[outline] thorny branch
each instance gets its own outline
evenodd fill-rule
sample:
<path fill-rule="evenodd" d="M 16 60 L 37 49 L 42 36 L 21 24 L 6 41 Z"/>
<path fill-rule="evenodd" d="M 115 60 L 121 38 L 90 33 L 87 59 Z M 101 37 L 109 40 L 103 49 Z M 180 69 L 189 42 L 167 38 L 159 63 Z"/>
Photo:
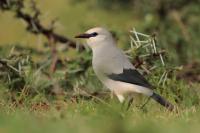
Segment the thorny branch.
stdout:
<path fill-rule="evenodd" d="M 24 4 L 24 0 L 1 0 L 0 3 L 0 10 L 5 11 L 14 11 L 17 18 L 21 19 L 27 23 L 27 28 L 26 26 L 27 31 L 28 31 L 34 34 L 41 34 L 45 36 L 48 40 L 51 36 L 55 42 L 64 43 L 68 45 L 70 47 L 75 48 L 77 47 L 76 42 L 75 42 L 64 36 L 57 33 L 55 33 L 54 29 L 54 25 L 55 21 L 54 20 L 51 22 L 51 26 L 48 28 L 41 24 L 39 17 L 41 14 L 40 10 L 38 9 L 34 0 L 31 1 L 32 9 L 34 15 L 32 15 L 23 11 L 24 7 L 25 8 Z M 85 47 L 81 46 L 80 45 L 79 50 L 83 50 L 84 48 Z"/>
<path fill-rule="evenodd" d="M 151 61 L 152 59 L 155 60 L 160 59 L 160 65 L 162 65 L 164 71 L 158 83 L 158 85 L 162 83 L 162 85 L 164 85 L 169 73 L 177 69 L 175 68 L 167 68 L 164 61 L 163 56 L 166 52 L 165 50 L 161 50 L 158 48 L 157 47 L 156 35 L 155 34 L 151 35 L 148 35 L 138 32 L 134 29 L 131 31 L 130 32 L 134 34 L 131 37 L 130 35 L 131 41 L 131 49 L 126 52 L 126 53 L 130 53 L 132 50 L 136 50 L 138 52 L 143 52 L 136 56 L 136 57 L 133 64 L 134 64 L 135 68 L 139 68 L 143 70 L 145 73 L 150 74 L 152 70 L 158 67 L 157 65 L 153 63 L 152 65 Z"/>
<path fill-rule="evenodd" d="M 1 0 L 0 3 L 0 10 L 5 11 L 15 10 L 15 14 L 17 18 L 21 19 L 27 23 L 27 25 L 26 29 L 30 32 L 34 34 L 41 34 L 45 36 L 48 40 L 51 36 L 55 42 L 64 43 L 66 43 L 69 47 L 76 48 L 76 42 L 75 42 L 64 36 L 57 33 L 55 33 L 54 29 L 54 25 L 55 21 L 54 20 L 51 22 L 52 26 L 48 28 L 41 24 L 39 17 L 41 14 L 40 10 L 37 7 L 35 1 L 32 0 L 31 2 L 32 6 L 32 10 L 34 15 L 31 15 L 23 11 L 24 7 L 24 0 Z M 80 50 L 83 50 L 84 48 L 83 46 L 79 46 Z"/>
<path fill-rule="evenodd" d="M 52 58 L 52 63 L 50 69 L 51 73 L 55 71 L 58 57 L 57 58 L 56 43 L 61 43 L 69 45 L 67 46 L 73 48 L 78 48 L 80 52 L 84 50 L 84 46 L 83 45 L 77 46 L 76 42 L 75 42 L 64 36 L 57 33 L 55 33 L 54 28 L 55 20 L 52 20 L 51 23 L 50 27 L 45 27 L 45 26 L 41 24 L 41 20 L 39 18 L 41 14 L 40 10 L 38 9 L 34 0 L 31 0 L 31 7 L 33 15 L 24 11 L 25 7 L 24 0 L 1 0 L 0 3 L 0 10 L 5 11 L 13 11 L 15 14 L 16 18 L 22 19 L 27 25 L 26 30 L 33 34 L 37 35 L 40 34 L 47 38 L 50 48 L 51 46 Z"/>

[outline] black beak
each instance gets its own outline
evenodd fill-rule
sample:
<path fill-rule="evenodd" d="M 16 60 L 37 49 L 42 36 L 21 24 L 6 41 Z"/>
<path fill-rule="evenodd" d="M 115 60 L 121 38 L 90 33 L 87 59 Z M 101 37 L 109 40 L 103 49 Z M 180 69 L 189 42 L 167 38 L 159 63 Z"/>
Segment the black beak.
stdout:
<path fill-rule="evenodd" d="M 74 37 L 76 38 L 89 38 L 93 36 L 91 34 L 83 33 L 84 34 L 80 34 L 76 36 Z"/>

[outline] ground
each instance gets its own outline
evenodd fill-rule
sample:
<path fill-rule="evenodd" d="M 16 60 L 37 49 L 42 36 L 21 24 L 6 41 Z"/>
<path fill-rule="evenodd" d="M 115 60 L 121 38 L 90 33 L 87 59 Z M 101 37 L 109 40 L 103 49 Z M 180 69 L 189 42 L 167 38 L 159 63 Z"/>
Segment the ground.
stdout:
<path fill-rule="evenodd" d="M 153 35 L 155 30 L 158 41 L 159 48 L 163 48 L 166 52 L 165 59 L 168 68 L 176 68 L 175 72 L 171 70 L 164 84 L 157 84 L 164 70 L 159 67 L 149 75 L 143 74 L 152 84 L 156 86 L 155 91 L 170 101 L 176 106 L 177 110 L 172 112 L 168 111 L 152 100 L 143 108 L 141 107 L 148 97 L 137 95 L 134 97 L 133 104 L 128 110 L 113 96 L 102 85 L 95 75 L 91 67 L 91 50 L 86 50 L 82 52 L 72 49 L 63 49 L 59 43 L 58 53 L 59 61 L 57 65 L 57 70 L 53 73 L 48 72 L 51 61 L 51 51 L 47 44 L 47 40 L 41 35 L 37 36 L 30 33 L 25 29 L 26 25 L 23 21 L 15 18 L 13 12 L 0 12 L 0 116 L 0 133 L 25 133 L 29 132 L 33 133 L 54 132 L 63 133 L 67 132 L 82 133 L 94 132 L 98 133 L 107 132 L 126 132 L 173 133 L 187 133 L 189 132 L 198 133 L 200 129 L 200 104 L 199 63 L 200 54 L 199 49 L 199 8 L 198 4 L 192 3 L 169 13 L 165 17 L 157 15 L 156 11 L 148 12 L 137 12 L 138 8 L 130 9 L 130 7 L 110 10 L 100 7 L 95 3 L 99 0 L 77 0 L 72 2 L 72 0 L 58 0 L 54 2 L 36 0 L 40 9 L 43 14 L 41 17 L 43 24 L 47 26 L 52 19 L 57 18 L 56 28 L 56 32 L 75 40 L 74 37 L 77 33 L 81 33 L 94 26 L 105 26 L 110 30 L 114 31 L 119 46 L 125 50 L 130 49 L 130 30 L 134 27 L 140 32 Z M 142 5 L 145 10 L 147 5 Z"/>

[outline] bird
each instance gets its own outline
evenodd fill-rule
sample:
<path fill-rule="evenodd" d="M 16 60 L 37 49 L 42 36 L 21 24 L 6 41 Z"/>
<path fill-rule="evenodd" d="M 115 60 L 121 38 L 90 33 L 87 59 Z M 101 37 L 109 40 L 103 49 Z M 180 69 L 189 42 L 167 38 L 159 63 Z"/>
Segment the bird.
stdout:
<path fill-rule="evenodd" d="M 93 69 L 96 75 L 101 82 L 115 95 L 121 103 L 123 103 L 127 94 L 138 93 L 142 94 L 148 97 L 153 99 L 161 105 L 165 107 L 169 110 L 171 111 L 174 109 L 174 105 L 172 104 L 163 97 L 156 93 L 153 88 L 154 88 L 145 78 L 134 66 L 130 61 L 125 54 L 121 49 L 117 47 L 117 44 L 111 32 L 109 32 L 106 28 L 100 27 L 97 27 L 90 29 L 83 33 L 75 36 L 75 38 L 85 39 L 87 44 L 92 50 L 92 63 Z"/>

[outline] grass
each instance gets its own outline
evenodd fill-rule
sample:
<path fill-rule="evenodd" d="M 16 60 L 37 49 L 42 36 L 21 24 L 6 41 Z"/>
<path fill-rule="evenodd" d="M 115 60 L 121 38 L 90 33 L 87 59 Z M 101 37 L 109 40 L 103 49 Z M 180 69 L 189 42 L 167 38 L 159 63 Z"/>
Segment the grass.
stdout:
<path fill-rule="evenodd" d="M 171 112 L 167 112 L 156 104 L 152 102 L 148 106 L 148 111 L 142 110 L 135 107 L 130 109 L 129 111 L 123 111 L 120 106 L 116 103 L 109 103 L 113 106 L 111 108 L 103 104 L 94 102 L 93 100 L 87 101 L 82 100 L 78 103 L 67 102 L 59 101 L 47 104 L 49 107 L 42 106 L 38 106 L 36 110 L 25 107 L 16 107 L 18 108 L 9 107 L 9 105 L 5 105 L 4 110 L 1 110 L 0 121 L 0 131 L 7 133 L 13 133 L 20 132 L 18 133 L 33 132 L 57 132 L 59 133 L 70 132 L 74 133 L 79 132 L 83 133 L 94 132 L 100 133 L 103 132 L 139 132 L 166 133 L 174 132 L 181 133 L 194 132 L 194 133 L 199 131 L 199 121 L 200 123 L 198 108 L 194 107 L 187 109 L 179 110 L 179 113 Z"/>
<path fill-rule="evenodd" d="M 199 84 L 188 85 L 184 81 L 179 81 L 174 77 L 168 78 L 164 86 L 160 86 L 156 91 L 161 94 L 176 105 L 179 111 L 175 112 L 169 112 L 152 100 L 142 109 L 140 108 L 146 99 L 144 96 L 135 96 L 133 104 L 128 111 L 121 105 L 115 97 L 111 99 L 107 90 L 103 97 L 99 96 L 85 97 L 78 94 L 83 90 L 90 92 L 104 92 L 101 88 L 102 86 L 93 74 L 92 70 L 88 69 L 84 74 L 79 75 L 73 72 L 68 74 L 68 79 L 62 79 L 66 76 L 61 67 L 52 75 L 54 80 L 59 82 L 65 90 L 65 93 L 60 95 L 52 95 L 48 91 L 55 82 L 53 82 L 45 76 L 43 72 L 46 68 L 40 69 L 33 67 L 28 62 L 23 66 L 22 64 L 22 71 L 26 70 L 25 75 L 21 75 L 25 80 L 25 84 L 22 90 L 11 90 L 16 88 L 9 87 L 9 83 L 1 82 L 0 91 L 0 131 L 3 133 L 24 133 L 29 132 L 34 133 L 47 132 L 51 133 L 56 132 L 60 133 L 69 132 L 75 133 L 102 132 L 108 133 L 113 132 L 138 132 L 167 133 L 174 132 L 181 133 L 194 132 L 194 133 L 199 131 L 200 116 L 199 107 L 199 98 L 200 94 L 198 90 Z M 158 80 L 159 70 L 150 77 L 150 82 L 156 85 Z M 82 66 L 77 67 L 77 65 L 73 61 L 68 63 L 68 71 L 81 68 Z M 4 51 L 6 56 L 12 48 L 8 48 L 6 47 Z M 14 57 L 8 59 L 13 59 L 22 58 L 18 61 L 22 61 L 24 57 Z M 63 86 L 60 82 L 66 83 Z M 19 53 L 23 53 L 22 48 Z M 78 61 L 79 57 L 74 59 Z M 68 84 L 69 80 L 72 85 Z"/>
<path fill-rule="evenodd" d="M 162 69 L 156 69 L 152 74 L 147 77 L 152 84 L 157 86 L 156 91 L 177 106 L 178 112 L 169 112 L 152 100 L 142 109 L 140 108 L 147 98 L 140 95 L 136 95 L 132 106 L 128 111 L 121 105 L 115 97 L 112 99 L 109 91 L 108 93 L 96 77 L 91 67 L 91 51 L 85 51 L 79 54 L 76 50 L 58 51 L 60 62 L 57 71 L 53 74 L 48 75 L 51 55 L 50 50 L 43 45 L 46 41 L 43 37 L 31 35 L 25 31 L 23 22 L 14 18 L 12 12 L 0 12 L 1 21 L 0 22 L 0 59 L 7 59 L 11 65 L 20 70 L 22 73 L 17 73 L 11 69 L 0 66 L 0 133 L 32 133 L 55 132 L 62 133 L 66 132 L 75 133 L 79 132 L 84 133 L 94 132 L 98 133 L 125 132 L 130 133 L 134 132 L 165 133 L 187 133 L 189 132 L 198 133 L 200 129 L 200 106 L 200 98 L 199 83 L 185 81 L 177 78 L 178 71 L 169 74 L 164 85 L 158 85 L 159 78 L 162 74 Z M 37 0 L 39 7 L 44 14 L 41 19 L 45 25 L 56 16 L 59 20 L 56 31 L 71 38 L 76 34 L 84 31 L 91 27 L 98 26 L 104 26 L 115 31 L 119 40 L 118 41 L 121 47 L 129 49 L 129 40 L 128 31 L 133 27 L 148 34 L 152 33 L 151 28 L 159 25 L 160 29 L 158 38 L 160 46 L 166 48 L 168 58 L 166 61 L 169 66 L 173 67 L 179 64 L 183 60 L 185 56 L 179 57 L 177 49 L 174 48 L 176 44 L 184 45 L 183 52 L 192 54 L 190 56 L 198 60 L 199 50 L 197 45 L 199 41 L 197 28 L 200 20 L 195 15 L 199 8 L 190 9 L 190 6 L 186 7 L 182 15 L 188 19 L 184 21 L 184 24 L 188 24 L 190 36 L 194 45 L 187 45 L 182 35 L 181 30 L 171 17 L 164 22 L 155 16 L 153 12 L 143 15 L 136 15 L 127 9 L 113 10 L 104 10 L 95 7 L 95 2 L 87 1 L 78 3 L 74 3 L 69 0 L 59 0 L 55 2 L 50 2 L 46 0 L 41 1 Z M 62 89 L 61 93 L 55 94 L 51 92 L 52 88 L 57 88 L 56 84 Z M 92 97 L 87 94 L 94 94 Z M 21 69 L 18 68 L 20 63 Z M 187 10 L 192 12 L 187 13 Z"/>

